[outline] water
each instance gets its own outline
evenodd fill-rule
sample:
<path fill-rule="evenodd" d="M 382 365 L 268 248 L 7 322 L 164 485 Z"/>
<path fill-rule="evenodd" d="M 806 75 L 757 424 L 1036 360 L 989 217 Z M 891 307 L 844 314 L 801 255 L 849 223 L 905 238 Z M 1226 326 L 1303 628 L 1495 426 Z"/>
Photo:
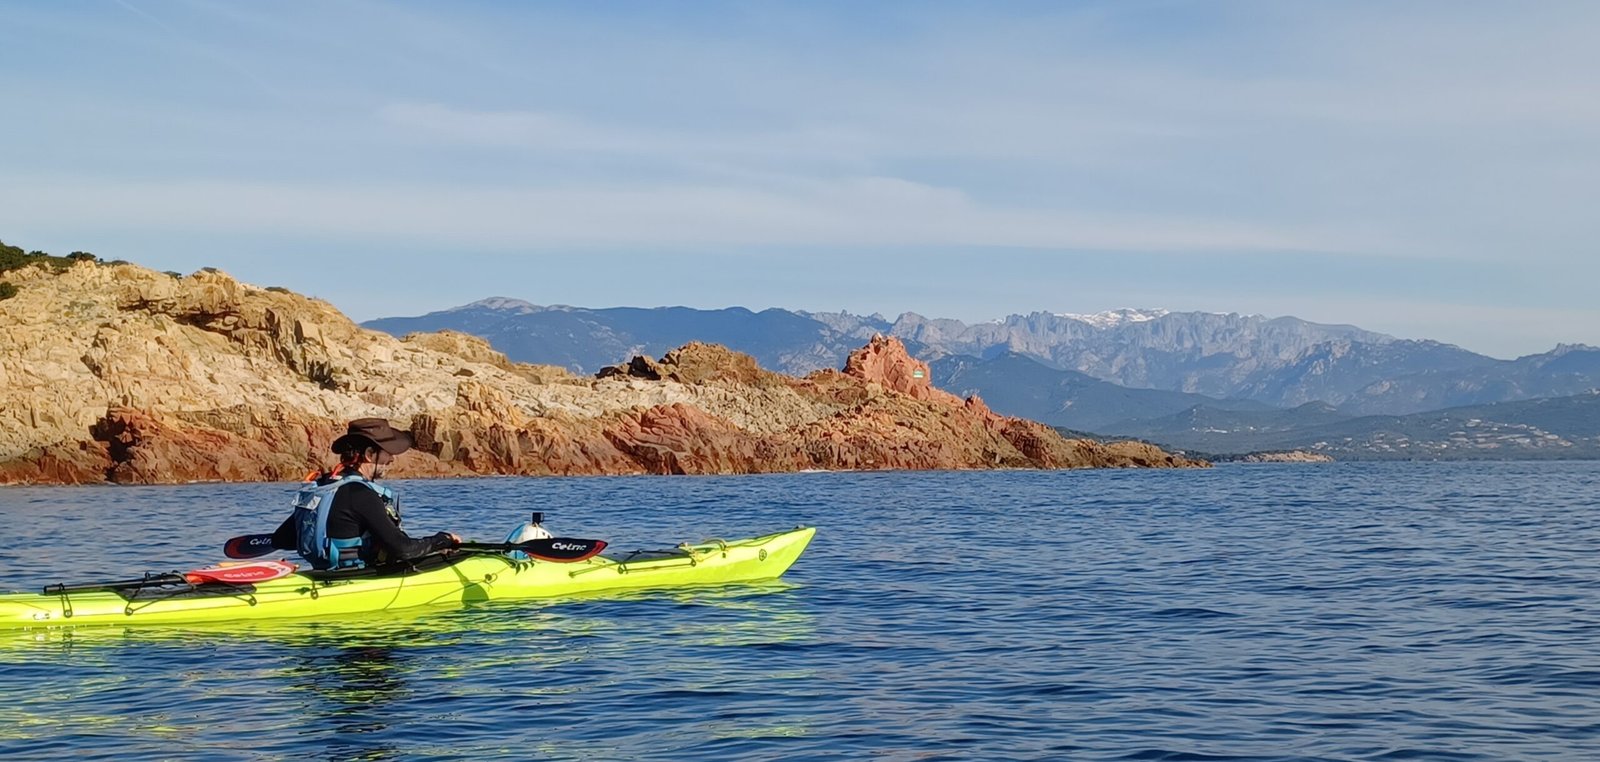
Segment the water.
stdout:
<path fill-rule="evenodd" d="M 135 628 L 0 636 L 0 759 L 370 759 L 1074 759 L 1107 760 L 1312 759 L 1593 759 L 1600 741 L 1600 463 L 1233 465 L 1206 471 L 809 474 L 718 478 L 495 479 L 399 483 L 413 533 L 449 528 L 494 541 L 536 509 L 561 533 L 610 538 L 619 549 L 758 534 L 803 523 L 822 527 L 815 544 L 782 581 L 757 585 L 549 602 L 522 602 L 349 621 L 168 630 Z M 204 485 L 166 488 L 0 489 L 0 569 L 8 589 L 210 564 L 229 535 L 272 530 L 288 497 L 285 485 Z"/>

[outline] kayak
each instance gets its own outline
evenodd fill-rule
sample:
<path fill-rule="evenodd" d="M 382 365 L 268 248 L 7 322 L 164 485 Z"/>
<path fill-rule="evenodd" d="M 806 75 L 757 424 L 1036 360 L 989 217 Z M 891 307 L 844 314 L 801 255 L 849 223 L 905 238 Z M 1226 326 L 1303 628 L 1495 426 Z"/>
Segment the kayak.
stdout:
<path fill-rule="evenodd" d="M 629 590 L 707 585 L 779 578 L 796 560 L 814 537 L 815 527 L 799 528 L 737 541 L 712 540 L 668 549 L 601 554 L 570 562 L 515 558 L 503 553 L 448 553 L 425 557 L 398 567 L 296 572 L 256 582 L 215 581 L 226 578 L 215 574 L 149 575 L 143 579 L 97 585 L 53 585 L 41 593 L 0 593 L 0 631 L 88 625 L 167 624 L 334 617 L 425 607 L 457 607 L 489 601 L 559 597 Z"/>

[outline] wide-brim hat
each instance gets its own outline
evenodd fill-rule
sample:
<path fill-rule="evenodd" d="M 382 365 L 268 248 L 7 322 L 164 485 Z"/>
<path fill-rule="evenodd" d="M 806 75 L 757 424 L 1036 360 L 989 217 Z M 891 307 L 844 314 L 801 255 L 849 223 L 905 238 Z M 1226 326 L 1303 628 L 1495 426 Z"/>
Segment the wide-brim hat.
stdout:
<path fill-rule="evenodd" d="M 392 456 L 401 454 L 414 446 L 414 438 L 410 432 L 393 428 L 387 420 L 380 418 L 363 418 L 349 422 L 346 434 L 334 440 L 331 449 L 336 454 L 359 448 L 364 449 L 369 443 Z"/>

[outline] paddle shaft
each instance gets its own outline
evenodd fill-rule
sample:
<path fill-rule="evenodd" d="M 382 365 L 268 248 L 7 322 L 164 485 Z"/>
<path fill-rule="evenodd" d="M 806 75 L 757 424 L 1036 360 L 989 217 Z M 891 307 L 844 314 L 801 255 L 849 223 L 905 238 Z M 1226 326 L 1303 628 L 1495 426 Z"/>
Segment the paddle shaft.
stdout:
<path fill-rule="evenodd" d="M 539 560 L 559 562 L 574 562 L 584 560 L 597 554 L 607 545 L 601 540 L 569 538 L 542 538 L 519 543 L 461 543 L 457 549 L 475 552 L 508 552 L 519 551 Z M 273 553 L 275 549 L 272 545 L 270 534 L 255 534 L 231 538 L 225 543 L 224 553 L 227 557 L 237 559 L 255 558 Z"/>
<path fill-rule="evenodd" d="M 464 542 L 457 546 L 459 550 L 500 552 L 521 551 L 525 552 L 531 549 L 544 550 L 556 549 L 577 552 L 586 552 L 589 548 L 589 544 L 601 542 L 597 540 L 578 540 L 566 538 L 547 538 L 549 539 L 532 540 L 519 543 L 498 543 Z M 564 544 L 557 548 L 552 548 L 552 543 L 560 543 L 563 539 L 575 544 L 570 546 Z"/>

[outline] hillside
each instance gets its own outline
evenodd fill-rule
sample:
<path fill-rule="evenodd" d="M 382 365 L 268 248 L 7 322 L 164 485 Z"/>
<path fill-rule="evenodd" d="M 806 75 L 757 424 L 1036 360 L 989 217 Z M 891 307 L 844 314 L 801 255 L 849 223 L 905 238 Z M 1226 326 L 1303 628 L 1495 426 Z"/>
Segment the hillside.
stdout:
<path fill-rule="evenodd" d="M 1259 412 L 1215 410 L 1201 406 L 1161 419 L 1124 422 L 1107 426 L 1103 433 L 1133 437 L 1196 453 L 1233 454 L 1266 451 L 1300 450 L 1325 454 L 1340 460 L 1438 459 L 1600 459 L 1600 391 L 1572 396 L 1458 407 L 1403 416 L 1348 416 L 1320 403 L 1310 403 L 1295 410 Z"/>
<path fill-rule="evenodd" d="M 126 264 L 103 264 L 89 257 L 62 267 L 26 262 L 4 275 L 16 292 L 0 302 L 0 483 L 170 482 L 293 479 L 327 460 L 327 447 L 346 419 L 381 415 L 417 432 L 418 447 L 396 462 L 392 475 L 686 473 L 721 473 L 864 468 L 1037 468 L 1194 465 L 1150 447 L 1067 440 L 1042 424 L 994 414 L 979 399 L 961 399 L 932 388 L 926 366 L 912 359 L 898 339 L 877 339 L 851 353 L 842 370 L 822 370 L 800 379 L 762 370 L 753 359 L 716 345 L 689 343 L 656 360 L 640 357 L 597 378 L 576 376 L 560 368 L 512 362 L 482 339 L 459 333 L 420 333 L 401 339 L 357 326 L 326 302 L 238 282 L 222 272 L 204 271 L 181 277 Z"/>
<path fill-rule="evenodd" d="M 961 395 L 979 395 L 995 409 L 1059 427 L 1088 431 L 1108 430 L 1107 426 L 1127 419 L 1167 415 L 1201 405 L 1230 409 L 1261 411 L 1272 409 L 1263 404 L 1247 401 L 1226 401 L 1190 393 L 1124 387 L 1077 372 L 1053 369 L 1021 353 L 1007 352 L 987 360 L 966 356 L 948 356 L 930 363 L 936 386 Z"/>

